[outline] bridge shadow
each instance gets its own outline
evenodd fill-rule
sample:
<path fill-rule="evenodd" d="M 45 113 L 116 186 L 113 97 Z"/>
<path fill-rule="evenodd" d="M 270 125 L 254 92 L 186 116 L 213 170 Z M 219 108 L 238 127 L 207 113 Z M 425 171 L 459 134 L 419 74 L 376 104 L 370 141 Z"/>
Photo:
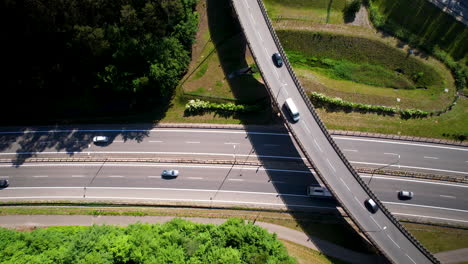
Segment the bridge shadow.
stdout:
<path fill-rule="evenodd" d="M 123 141 L 134 140 L 141 143 L 145 138 L 149 136 L 150 131 L 154 126 L 150 123 L 143 124 L 121 125 L 86 125 L 74 126 L 70 125 L 66 126 L 50 126 L 46 127 L 40 126 L 32 126 L 17 128 L 13 127 L 9 128 L 4 128 L 0 133 L 0 151 L 7 155 L 3 157 L 13 157 L 11 161 L 13 165 L 19 167 L 30 158 L 35 157 L 39 154 L 43 157 L 57 157 L 56 152 L 72 157 L 87 154 L 87 150 L 95 151 L 99 151 L 99 148 L 113 144 L 115 140 Z M 102 144 L 94 144 L 92 138 L 96 136 L 107 136 L 109 141 Z"/>
<path fill-rule="evenodd" d="M 287 213 L 292 216 L 297 224 L 296 228 L 303 230 L 312 242 L 317 245 L 319 249 L 326 246 L 322 240 L 326 240 L 341 245 L 346 248 L 366 254 L 376 254 L 372 246 L 356 232 L 344 217 L 340 213 L 336 207 L 337 203 L 333 200 L 326 201 L 322 200 L 315 201 L 306 196 L 306 190 L 308 185 L 318 185 L 317 179 L 309 172 L 309 168 L 302 159 L 273 159 L 265 156 L 277 156 L 300 157 L 301 155 L 295 147 L 295 142 L 291 137 L 283 135 L 281 141 L 281 154 L 273 148 L 268 151 L 263 135 L 247 134 L 248 138 L 253 147 L 251 150 L 236 152 L 243 157 L 236 161 L 240 164 L 247 163 L 253 156 L 260 155 L 259 160 L 264 166 L 269 180 L 276 190 L 280 198 L 287 208 Z M 230 4 L 230 0 L 206 0 L 209 29 L 220 59 L 221 66 L 234 94 L 239 99 L 250 98 L 261 95 L 257 98 L 265 97 L 270 100 L 268 91 L 262 82 L 250 75 L 243 75 L 241 79 L 237 77 L 233 78 L 228 77 L 232 72 L 249 66 L 248 59 L 250 51 L 237 18 Z M 289 134 L 285 127 L 278 129 L 284 121 L 278 118 L 271 106 L 271 100 L 268 106 L 271 119 L 275 121 L 274 133 Z M 247 127 L 248 132 L 256 131 L 256 129 Z M 244 124 L 249 122 L 238 116 Z M 235 45 L 226 45 L 227 41 Z M 242 168 L 239 172 L 233 171 L 242 175 Z M 269 129 L 263 127 L 262 132 Z M 271 145 L 276 142 L 267 142 Z M 258 217 L 261 219 L 261 210 Z M 245 186 L 246 190 L 250 187 Z M 254 173 L 258 174 L 259 170 Z"/>

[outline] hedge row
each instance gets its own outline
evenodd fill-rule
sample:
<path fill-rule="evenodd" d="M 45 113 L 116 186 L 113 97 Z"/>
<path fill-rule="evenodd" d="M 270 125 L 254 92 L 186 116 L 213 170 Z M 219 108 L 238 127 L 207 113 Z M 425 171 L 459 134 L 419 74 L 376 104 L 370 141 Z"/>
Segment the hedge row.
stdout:
<path fill-rule="evenodd" d="M 246 105 L 230 103 L 214 103 L 197 99 L 191 100 L 185 105 L 185 111 L 189 113 L 198 113 L 206 111 L 219 111 L 233 113 L 241 113 L 254 112 L 260 110 L 260 105 Z"/>
<path fill-rule="evenodd" d="M 400 109 L 393 107 L 384 106 L 378 105 L 373 105 L 357 103 L 349 102 L 337 97 L 329 97 L 319 93 L 313 92 L 310 94 L 310 98 L 315 107 L 338 108 L 347 111 L 370 112 L 388 115 L 394 115 L 399 114 L 403 118 L 419 118 L 426 117 L 434 113 L 416 109 Z"/>

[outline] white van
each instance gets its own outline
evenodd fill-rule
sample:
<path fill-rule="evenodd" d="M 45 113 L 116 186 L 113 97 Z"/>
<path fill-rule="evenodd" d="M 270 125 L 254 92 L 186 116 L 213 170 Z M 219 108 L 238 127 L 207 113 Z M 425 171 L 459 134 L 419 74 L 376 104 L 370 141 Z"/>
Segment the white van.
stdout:
<path fill-rule="evenodd" d="M 333 198 L 332 194 L 330 192 L 327 188 L 321 187 L 312 186 L 308 186 L 307 191 L 307 195 L 312 198 L 329 198 L 327 199 Z"/>
<path fill-rule="evenodd" d="M 291 98 L 287 98 L 285 102 L 285 104 L 291 116 L 294 121 L 295 122 L 299 121 L 300 117 L 299 112 L 296 106 Z"/>

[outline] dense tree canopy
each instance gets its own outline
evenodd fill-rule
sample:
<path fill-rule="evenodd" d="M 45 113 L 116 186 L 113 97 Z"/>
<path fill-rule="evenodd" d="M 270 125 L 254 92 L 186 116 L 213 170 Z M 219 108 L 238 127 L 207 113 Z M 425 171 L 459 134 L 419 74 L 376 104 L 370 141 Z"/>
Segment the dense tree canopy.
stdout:
<path fill-rule="evenodd" d="M 0 0 L 0 17 L 4 49 L 7 55 L 2 61 L 4 72 L 2 90 L 23 107 L 32 108 L 43 105 L 45 100 L 50 104 L 56 105 L 56 109 L 72 107 L 96 109 L 95 104 L 102 104 L 102 100 L 120 96 L 126 103 L 157 98 L 170 95 L 190 62 L 190 49 L 198 29 L 198 14 L 194 11 L 197 0 L 22 0 Z M 67 99 L 66 103 L 60 102 Z"/>
<path fill-rule="evenodd" d="M 153 263 L 157 264 L 172 263 L 209 264 L 223 263 L 230 264 L 255 263 L 281 264 L 296 263 L 293 259 L 289 257 L 283 245 L 276 239 L 276 235 L 269 234 L 266 230 L 251 224 L 246 224 L 242 219 L 231 219 L 220 226 L 197 224 L 181 219 L 175 219 L 162 225 L 139 224 L 131 225 L 125 228 L 109 226 L 73 227 L 53 227 L 45 229 L 38 229 L 31 232 L 21 232 L 0 228 L 0 263 L 26 263 L 30 264 L 61 263 Z"/>

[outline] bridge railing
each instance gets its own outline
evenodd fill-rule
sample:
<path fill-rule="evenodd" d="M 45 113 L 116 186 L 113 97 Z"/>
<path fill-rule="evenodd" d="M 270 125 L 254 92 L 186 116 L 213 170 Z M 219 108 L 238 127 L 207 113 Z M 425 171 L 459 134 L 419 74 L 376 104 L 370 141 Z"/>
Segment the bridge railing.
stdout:
<path fill-rule="evenodd" d="M 433 263 L 440 263 L 434 256 L 411 235 L 390 212 L 365 183 L 351 165 L 339 148 L 331 136 L 315 110 L 306 93 L 293 70 L 291 65 L 284 50 L 274 29 L 262 0 L 257 0 L 272 37 L 274 40 L 279 52 L 284 60 L 284 64 L 293 80 L 298 90 L 312 115 L 329 142 L 342 161 L 351 173 L 355 179 L 365 191 L 371 199 L 372 199 L 377 203 L 381 210 L 402 233 Z M 337 195 L 330 186 L 326 178 L 321 174 L 299 139 L 299 138 L 287 121 L 285 122 L 294 138 L 309 162 L 313 167 L 316 172 L 325 184 L 338 200 L 342 204 L 343 204 Z M 384 254 L 386 255 L 365 230 L 344 205 L 343 208 L 355 223 L 372 243 Z M 272 99 L 272 103 L 279 109 L 281 109 L 273 93 L 270 89 L 267 78 L 263 78 Z M 260 66 L 258 67 L 262 76 L 265 76 Z M 254 52 L 252 53 L 256 61 L 258 61 Z M 247 42 L 251 47 L 251 44 L 247 38 Z M 242 26 L 242 30 L 244 31 L 244 27 Z"/>

